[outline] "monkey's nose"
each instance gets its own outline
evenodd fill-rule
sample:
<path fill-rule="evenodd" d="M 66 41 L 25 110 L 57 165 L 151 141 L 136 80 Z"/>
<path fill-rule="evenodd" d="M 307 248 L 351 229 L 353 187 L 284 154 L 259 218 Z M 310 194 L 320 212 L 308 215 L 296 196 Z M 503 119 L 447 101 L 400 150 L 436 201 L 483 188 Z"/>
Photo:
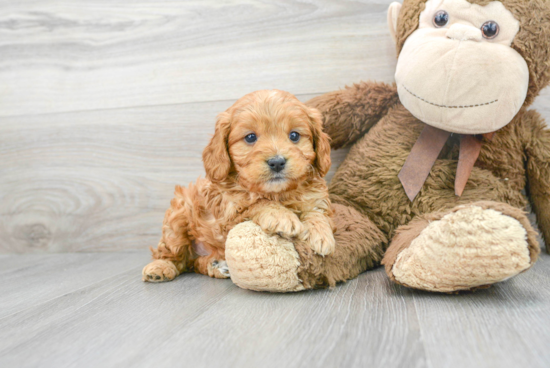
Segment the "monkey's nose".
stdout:
<path fill-rule="evenodd" d="M 448 38 L 460 41 L 468 41 L 468 40 L 480 42 L 482 39 L 482 34 L 481 29 L 478 29 L 472 26 L 469 26 L 457 23 L 452 25 L 449 29 L 446 34 L 447 38 Z"/>
<path fill-rule="evenodd" d="M 267 161 L 267 163 L 271 170 L 277 173 L 283 170 L 285 166 L 286 162 L 285 158 L 281 156 L 275 156 Z"/>

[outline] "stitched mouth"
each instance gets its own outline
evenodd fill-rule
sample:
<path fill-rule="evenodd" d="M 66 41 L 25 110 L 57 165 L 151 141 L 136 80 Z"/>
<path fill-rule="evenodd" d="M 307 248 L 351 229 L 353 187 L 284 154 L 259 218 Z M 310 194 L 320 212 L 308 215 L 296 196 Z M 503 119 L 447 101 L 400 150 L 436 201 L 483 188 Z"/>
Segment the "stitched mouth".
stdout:
<path fill-rule="evenodd" d="M 405 85 L 402 85 L 405 90 L 413 96 L 422 101 L 426 103 L 437 107 L 455 109 L 461 109 L 478 107 L 490 105 L 495 103 L 498 102 L 498 99 L 489 102 L 478 104 L 468 105 L 464 105 L 450 106 L 437 104 L 426 100 L 410 91 Z"/>

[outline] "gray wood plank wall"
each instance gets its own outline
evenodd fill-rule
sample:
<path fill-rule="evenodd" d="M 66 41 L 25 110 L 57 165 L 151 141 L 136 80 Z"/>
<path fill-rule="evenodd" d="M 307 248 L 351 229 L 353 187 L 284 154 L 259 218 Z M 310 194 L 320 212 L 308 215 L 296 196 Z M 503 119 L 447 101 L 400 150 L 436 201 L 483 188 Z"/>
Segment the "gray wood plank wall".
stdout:
<path fill-rule="evenodd" d="M 239 97 L 254 90 L 276 88 L 290 91 L 303 100 L 360 80 L 392 81 L 396 56 L 386 25 L 386 10 L 391 0 L 333 1 L 259 1 L 255 0 L 203 1 L 22 0 L 14 1 L 0 0 L 0 253 L 87 251 L 108 251 L 145 248 L 156 244 L 164 211 L 168 205 L 175 184 L 187 184 L 203 174 L 201 152 L 213 130 L 216 115 L 227 108 Z M 534 106 L 550 120 L 550 92 L 547 88 Z M 333 171 L 345 156 L 345 152 L 335 152 Z"/>

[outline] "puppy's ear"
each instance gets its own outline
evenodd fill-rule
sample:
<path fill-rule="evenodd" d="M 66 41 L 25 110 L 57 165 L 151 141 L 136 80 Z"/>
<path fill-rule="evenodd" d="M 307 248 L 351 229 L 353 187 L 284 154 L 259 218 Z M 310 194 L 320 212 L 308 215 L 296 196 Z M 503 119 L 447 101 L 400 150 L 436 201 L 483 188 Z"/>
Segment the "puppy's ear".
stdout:
<path fill-rule="evenodd" d="M 230 115 L 227 111 L 219 115 L 215 128 L 215 132 L 209 143 L 203 152 L 203 161 L 206 173 L 206 177 L 213 182 L 220 182 L 228 177 L 231 167 L 231 162 L 228 150 L 228 138 L 230 131 Z"/>
<path fill-rule="evenodd" d="M 321 113 L 316 108 L 309 108 L 309 116 L 311 124 L 311 129 L 313 137 L 313 143 L 316 154 L 314 165 L 321 177 L 325 176 L 331 167 L 330 146 L 330 137 L 322 131 L 323 123 L 323 118 Z"/>

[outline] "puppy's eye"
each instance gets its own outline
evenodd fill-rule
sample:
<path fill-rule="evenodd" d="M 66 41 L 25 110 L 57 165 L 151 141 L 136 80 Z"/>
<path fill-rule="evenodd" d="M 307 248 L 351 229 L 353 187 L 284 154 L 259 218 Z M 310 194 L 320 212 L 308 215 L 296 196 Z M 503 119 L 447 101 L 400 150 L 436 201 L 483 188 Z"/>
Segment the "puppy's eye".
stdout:
<path fill-rule="evenodd" d="M 294 142 L 298 142 L 300 139 L 300 134 L 297 132 L 294 131 L 289 134 L 289 139 Z"/>
<path fill-rule="evenodd" d="M 481 30 L 484 38 L 489 39 L 493 39 L 497 37 L 499 33 L 500 29 L 499 24 L 493 21 L 488 21 L 482 25 Z"/>
<path fill-rule="evenodd" d="M 252 133 L 250 134 L 249 134 L 244 138 L 247 143 L 253 143 L 257 141 L 257 137 L 256 134 Z"/>
<path fill-rule="evenodd" d="M 440 28 L 441 28 L 447 25 L 449 21 L 449 14 L 445 11 L 441 10 L 436 13 L 433 20 L 435 27 Z"/>

